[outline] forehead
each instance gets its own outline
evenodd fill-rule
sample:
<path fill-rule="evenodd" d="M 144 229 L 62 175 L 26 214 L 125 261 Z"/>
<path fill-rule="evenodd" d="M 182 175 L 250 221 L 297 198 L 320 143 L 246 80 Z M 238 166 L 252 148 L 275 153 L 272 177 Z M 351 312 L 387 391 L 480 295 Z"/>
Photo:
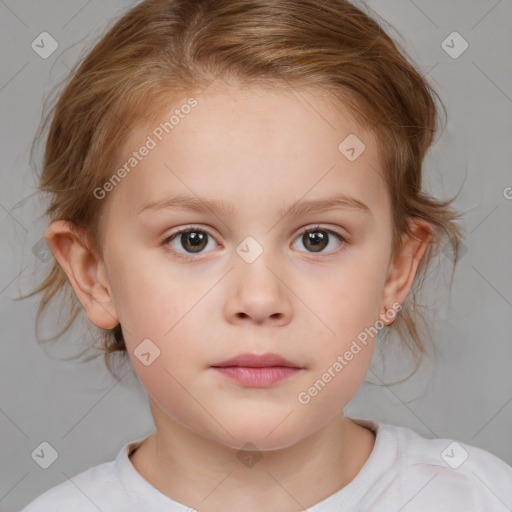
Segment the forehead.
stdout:
<path fill-rule="evenodd" d="M 177 194 L 222 200 L 235 206 L 235 210 L 245 207 L 267 208 L 271 201 L 279 209 L 284 199 L 286 203 L 302 198 L 315 199 L 338 192 L 353 196 L 363 202 L 379 206 L 384 184 L 381 173 L 374 134 L 358 126 L 340 102 L 324 91 L 308 89 L 272 90 L 274 89 L 211 86 L 205 91 L 173 101 L 157 121 L 137 126 L 126 141 L 119 168 L 131 160 L 135 163 L 114 191 L 112 201 L 119 207 L 130 205 L 130 212 L 139 212 L 143 205 Z M 151 147 L 144 156 L 133 156 L 142 146 Z"/>

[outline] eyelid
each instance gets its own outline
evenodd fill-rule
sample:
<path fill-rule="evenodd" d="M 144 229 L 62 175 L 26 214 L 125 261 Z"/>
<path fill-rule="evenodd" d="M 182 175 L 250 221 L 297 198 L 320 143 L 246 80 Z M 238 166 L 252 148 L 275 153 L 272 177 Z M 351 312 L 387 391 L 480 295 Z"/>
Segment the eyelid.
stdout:
<path fill-rule="evenodd" d="M 341 248 L 325 253 L 318 253 L 319 256 L 326 257 L 337 254 L 345 249 L 346 245 L 350 244 L 350 237 L 340 233 L 333 229 L 319 224 L 309 224 L 295 233 L 293 241 L 308 232 L 320 230 L 328 232 L 330 234 L 335 236 L 342 245 Z M 198 225 L 188 225 L 177 229 L 169 235 L 165 236 L 161 243 L 163 245 L 168 246 L 169 242 L 181 233 L 197 230 L 205 233 L 209 236 L 219 245 L 214 235 L 207 229 Z M 178 256 L 186 260 L 197 260 L 201 258 L 201 256 L 208 253 L 197 253 L 197 255 L 189 254 L 180 252 L 170 248 L 168 249 Z M 299 252 L 313 256 L 315 256 L 314 252 L 309 253 L 300 250 Z"/>
<path fill-rule="evenodd" d="M 214 235 L 207 229 L 197 225 L 188 225 L 177 229 L 170 234 L 165 236 L 161 243 L 162 246 L 165 246 L 168 251 L 172 252 L 172 254 L 187 261 L 195 260 L 199 260 L 205 253 L 199 253 L 195 256 L 191 253 L 189 254 L 178 251 L 171 248 L 168 244 L 176 237 L 182 233 L 197 230 L 205 233 L 209 236 L 218 244 Z"/>
<path fill-rule="evenodd" d="M 319 230 L 323 230 L 338 236 L 343 240 L 348 242 L 349 240 L 348 235 L 342 234 L 331 228 L 326 227 L 319 224 L 310 224 L 296 232 L 294 236 L 294 240 L 299 236 L 304 234 L 310 231 Z M 190 225 L 178 229 L 169 235 L 165 236 L 164 242 L 169 241 L 173 237 L 181 233 L 195 230 L 202 231 L 206 233 L 213 238 L 217 238 L 208 229 L 197 225 Z"/>
<path fill-rule="evenodd" d="M 318 230 L 326 231 L 333 234 L 338 236 L 344 240 L 348 240 L 348 235 L 345 235 L 340 233 L 334 228 L 325 226 L 321 224 L 311 224 L 307 226 L 302 228 L 296 233 L 296 237 L 303 234 L 307 232 Z"/>
<path fill-rule="evenodd" d="M 182 227 L 177 229 L 170 234 L 165 236 L 163 240 L 162 239 L 162 244 L 165 244 L 178 235 L 185 232 L 194 231 L 199 231 L 203 232 L 207 234 L 212 238 L 216 240 L 216 236 L 212 234 L 212 232 L 205 228 L 197 225 L 187 225 L 189 226 Z"/>
<path fill-rule="evenodd" d="M 320 224 L 313 224 L 305 227 L 295 234 L 294 241 L 298 239 L 305 234 L 309 232 L 324 231 L 335 237 L 341 245 L 336 249 L 329 252 L 322 252 L 318 253 L 305 251 L 297 251 L 299 252 L 313 258 L 317 257 L 326 258 L 332 257 L 338 255 L 345 250 L 351 242 L 348 236 L 343 235 L 334 229 L 324 226 Z"/>

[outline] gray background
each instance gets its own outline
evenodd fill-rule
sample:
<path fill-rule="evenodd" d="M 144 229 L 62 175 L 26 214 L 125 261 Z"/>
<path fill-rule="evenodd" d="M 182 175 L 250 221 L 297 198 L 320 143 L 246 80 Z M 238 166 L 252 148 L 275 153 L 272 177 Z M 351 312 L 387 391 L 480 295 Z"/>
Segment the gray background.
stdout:
<path fill-rule="evenodd" d="M 512 359 L 512 199 L 512 169 L 512 72 L 510 63 L 512 6 L 511 0 L 429 0 L 390 0 L 385 2 L 369 1 L 368 5 L 397 29 L 404 39 L 391 32 L 391 36 L 399 41 L 440 94 L 448 112 L 448 125 L 427 157 L 425 182 L 429 190 L 446 198 L 462 190 L 455 206 L 466 212 L 463 225 L 467 232 L 465 251 L 459 261 L 451 296 L 448 290 L 450 255 L 441 255 L 427 281 L 423 298 L 430 310 L 432 335 L 439 354 L 437 360 L 429 357 L 414 378 L 387 388 L 378 384 L 404 378 L 412 369 L 398 349 L 390 349 L 385 368 L 377 350 L 366 381 L 345 411 L 348 416 L 373 419 L 406 426 L 427 437 L 453 438 L 483 448 L 512 464 L 512 373 L 509 366 Z M 146 395 L 130 368 L 119 385 L 106 371 L 101 358 L 83 365 L 58 359 L 72 355 L 87 342 L 87 329 L 79 323 L 57 343 L 41 346 L 36 343 L 34 323 L 39 296 L 19 302 L 13 299 L 31 290 L 51 264 L 40 252 L 45 227 L 44 206 L 33 193 L 37 177 L 29 161 L 30 145 L 41 116 L 43 103 L 51 87 L 63 79 L 77 58 L 92 47 L 93 41 L 134 2 L 82 0 L 54 1 L 0 0 L 0 28 L 2 64 L 0 83 L 1 120 L 0 263 L 1 366 L 0 455 L 2 462 L 0 485 L 0 511 L 16 511 L 45 490 L 94 465 L 113 459 L 123 444 L 154 430 Z M 57 40 L 60 47 L 45 60 L 30 47 L 33 40 L 45 30 Z M 58 459 L 47 469 L 40 468 L 30 454 L 45 440 L 58 451 Z M 448 55 L 440 44 L 452 31 L 458 31 L 470 46 L 456 59 Z M 43 336 L 55 333 L 51 318 L 43 326 Z M 57 319 L 58 307 L 52 313 Z"/>

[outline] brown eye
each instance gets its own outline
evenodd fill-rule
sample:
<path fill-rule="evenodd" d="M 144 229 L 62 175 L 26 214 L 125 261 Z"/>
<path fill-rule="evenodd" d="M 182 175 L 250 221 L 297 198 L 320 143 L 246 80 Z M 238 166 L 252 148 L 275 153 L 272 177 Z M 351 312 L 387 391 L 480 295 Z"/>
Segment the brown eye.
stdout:
<path fill-rule="evenodd" d="M 189 228 L 178 231 L 164 240 L 163 244 L 169 244 L 177 252 L 183 255 L 192 254 L 198 254 L 204 251 L 211 239 L 214 248 L 216 246 L 211 236 L 202 229 Z"/>
<path fill-rule="evenodd" d="M 315 228 L 313 229 L 309 229 L 303 232 L 297 240 L 300 240 L 308 252 L 317 253 L 322 253 L 327 246 L 334 244 L 334 249 L 325 252 L 329 253 L 334 251 L 340 243 L 345 241 L 343 237 L 334 231 L 326 229 Z"/>
<path fill-rule="evenodd" d="M 320 252 L 327 247 L 328 243 L 329 236 L 326 231 L 317 230 L 315 231 L 306 232 L 302 236 L 302 240 L 305 247 L 315 252 Z"/>
<path fill-rule="evenodd" d="M 185 249 L 189 252 L 200 252 L 206 246 L 207 236 L 204 232 L 196 231 L 188 231 L 180 234 L 180 242 Z"/>

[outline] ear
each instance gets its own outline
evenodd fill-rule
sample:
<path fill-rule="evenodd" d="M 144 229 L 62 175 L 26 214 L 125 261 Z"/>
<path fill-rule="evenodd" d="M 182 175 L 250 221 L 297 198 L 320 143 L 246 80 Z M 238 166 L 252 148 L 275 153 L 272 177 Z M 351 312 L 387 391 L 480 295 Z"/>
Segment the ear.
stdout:
<path fill-rule="evenodd" d="M 72 223 L 62 220 L 53 221 L 47 228 L 45 235 L 48 245 L 58 262 L 65 272 L 90 321 L 98 327 L 106 329 L 112 328 L 119 324 L 119 318 L 113 300 L 113 296 L 107 276 L 105 266 L 102 260 L 97 258 L 89 248 L 85 238 Z"/>
<path fill-rule="evenodd" d="M 381 314 L 385 315 L 394 303 L 403 304 L 413 285 L 419 265 L 432 238 L 433 232 L 432 226 L 427 222 L 422 219 L 414 218 L 409 225 L 413 236 L 404 234 L 403 244 L 401 249 L 389 266 L 388 275 L 384 288 L 382 301 L 383 307 Z M 388 326 L 392 321 L 387 323 Z"/>

